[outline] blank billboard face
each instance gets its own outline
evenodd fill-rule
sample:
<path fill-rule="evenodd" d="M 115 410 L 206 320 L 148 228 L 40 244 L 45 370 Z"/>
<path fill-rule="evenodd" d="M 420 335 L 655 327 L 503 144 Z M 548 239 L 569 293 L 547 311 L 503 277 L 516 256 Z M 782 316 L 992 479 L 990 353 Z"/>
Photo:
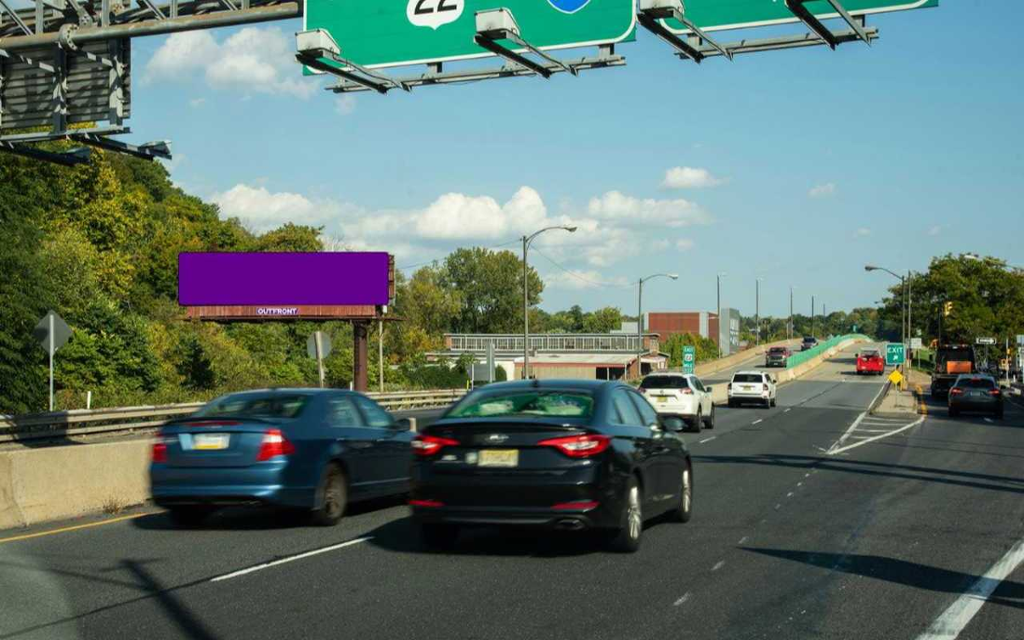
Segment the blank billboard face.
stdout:
<path fill-rule="evenodd" d="M 178 303 L 183 306 L 257 305 L 387 305 L 389 301 L 389 255 L 384 252 L 266 253 L 183 253 L 179 254 Z"/>

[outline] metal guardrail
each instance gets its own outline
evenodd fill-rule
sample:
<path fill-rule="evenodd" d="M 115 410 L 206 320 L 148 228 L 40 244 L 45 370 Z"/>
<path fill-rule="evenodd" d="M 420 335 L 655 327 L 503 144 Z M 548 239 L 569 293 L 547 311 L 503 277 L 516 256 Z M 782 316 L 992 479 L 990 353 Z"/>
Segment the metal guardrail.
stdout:
<path fill-rule="evenodd" d="M 146 406 L 70 411 L 12 416 L 0 415 L 0 443 L 64 438 L 91 435 L 142 432 L 155 429 L 171 419 L 189 415 L 205 404 L 201 402 L 153 406 Z M 374 393 L 366 394 L 391 411 L 445 406 L 462 397 L 466 392 L 461 389 Z"/>

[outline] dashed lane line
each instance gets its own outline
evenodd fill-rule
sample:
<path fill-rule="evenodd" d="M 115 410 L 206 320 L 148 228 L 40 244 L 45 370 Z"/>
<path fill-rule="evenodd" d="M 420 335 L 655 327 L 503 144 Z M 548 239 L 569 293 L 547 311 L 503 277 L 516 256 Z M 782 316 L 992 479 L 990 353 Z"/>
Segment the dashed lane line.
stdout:
<path fill-rule="evenodd" d="M 674 602 L 674 606 L 679 606 L 683 604 L 690 598 L 691 594 L 690 592 L 686 592 L 684 595 Z"/>
<path fill-rule="evenodd" d="M 752 422 L 752 425 L 756 425 L 764 421 L 762 420 L 764 419 L 759 419 Z"/>
<path fill-rule="evenodd" d="M 311 557 L 371 540 L 372 536 L 368 536 L 349 540 L 345 542 L 287 557 L 215 577 L 209 580 L 211 582 L 218 582 L 238 577 L 280 565 Z"/>
<path fill-rule="evenodd" d="M 716 439 L 718 437 L 716 436 L 712 436 L 710 437 L 699 441 L 699 444 L 703 444 L 711 441 Z"/>

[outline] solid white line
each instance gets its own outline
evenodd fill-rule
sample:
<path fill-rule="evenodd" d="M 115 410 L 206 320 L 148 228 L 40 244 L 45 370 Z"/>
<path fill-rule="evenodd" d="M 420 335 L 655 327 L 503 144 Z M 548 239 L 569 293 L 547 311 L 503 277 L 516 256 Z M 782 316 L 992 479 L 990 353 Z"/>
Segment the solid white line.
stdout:
<path fill-rule="evenodd" d="M 793 409 L 791 408 L 786 408 L 783 413 L 787 413 L 791 411 Z"/>
<path fill-rule="evenodd" d="M 367 541 L 372 539 L 372 537 L 362 537 L 326 547 L 283 558 L 237 571 L 212 578 L 209 582 L 217 582 L 237 577 L 265 569 L 303 559 L 353 545 Z"/>
<path fill-rule="evenodd" d="M 925 418 L 923 416 L 912 423 L 884 434 L 865 439 L 850 445 L 828 451 L 826 455 L 833 455 L 879 440 L 896 434 L 911 428 L 917 426 L 923 422 Z"/>
<path fill-rule="evenodd" d="M 752 425 L 755 425 L 760 423 L 763 422 L 763 419 L 759 419 L 752 422 Z"/>
<path fill-rule="evenodd" d="M 722 567 L 723 565 L 724 567 L 725 562 L 726 561 L 722 560 L 716 563 L 711 570 L 712 572 L 716 571 Z"/>
<path fill-rule="evenodd" d="M 710 437 L 699 441 L 700 445 L 701 444 L 709 442 L 717 438 L 717 436 L 712 436 Z"/>
<path fill-rule="evenodd" d="M 739 540 L 738 544 L 743 544 L 748 540 L 748 536 L 744 536 Z"/>
<path fill-rule="evenodd" d="M 843 435 L 830 447 L 826 453 L 831 454 L 836 448 L 840 447 L 851 434 L 859 425 L 862 420 L 866 417 L 867 413 L 865 412 L 860 414 Z"/>
<path fill-rule="evenodd" d="M 984 418 L 985 421 L 989 423 L 994 423 L 994 421 L 990 418 Z"/>
<path fill-rule="evenodd" d="M 1024 538 L 1012 548 L 982 576 L 941 615 L 936 619 L 926 632 L 919 636 L 916 640 L 953 640 L 959 635 L 981 608 L 1003 580 L 1024 562 Z"/>
<path fill-rule="evenodd" d="M 686 602 L 690 597 L 690 592 L 687 592 L 674 603 L 674 606 L 679 606 Z"/>

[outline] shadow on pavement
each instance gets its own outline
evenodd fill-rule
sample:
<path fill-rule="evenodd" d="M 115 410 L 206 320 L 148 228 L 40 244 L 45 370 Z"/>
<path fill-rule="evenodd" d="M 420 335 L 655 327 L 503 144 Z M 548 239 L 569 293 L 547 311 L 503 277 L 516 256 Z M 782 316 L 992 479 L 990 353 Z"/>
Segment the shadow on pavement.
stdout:
<path fill-rule="evenodd" d="M 979 580 L 978 576 L 883 556 L 871 555 L 825 553 L 778 549 L 767 549 L 740 547 L 745 551 L 811 565 L 827 569 L 926 590 L 947 593 L 963 593 Z M 1010 581 L 1003 581 L 989 598 L 988 602 L 1024 610 L 1024 583 Z"/>
<path fill-rule="evenodd" d="M 1024 477 L 1009 477 L 963 471 L 954 471 L 949 469 L 853 460 L 835 457 L 760 454 L 749 456 L 723 456 L 693 455 L 695 463 L 752 465 L 787 467 L 799 469 L 808 469 L 812 468 L 822 471 L 834 471 L 862 475 L 903 479 L 1013 493 L 1024 493 Z M 1008 483 L 1002 485 L 993 483 Z"/>
<path fill-rule="evenodd" d="M 391 552 L 425 554 L 440 556 L 508 556 L 557 557 L 580 556 L 607 551 L 602 540 L 597 534 L 582 532 L 561 532 L 523 528 L 468 527 L 462 529 L 451 549 L 439 550 L 426 548 L 421 544 L 419 535 L 411 516 L 391 521 L 368 533 L 373 538 L 367 543 Z"/>
<path fill-rule="evenodd" d="M 198 525 L 186 525 L 174 522 L 166 510 L 145 517 L 132 520 L 133 527 L 145 530 L 227 530 L 231 531 L 289 529 L 312 527 L 308 511 L 297 509 L 287 509 L 268 507 L 226 507 L 216 511 Z M 348 505 L 345 514 L 346 518 L 406 504 L 404 495 L 363 501 Z"/>

